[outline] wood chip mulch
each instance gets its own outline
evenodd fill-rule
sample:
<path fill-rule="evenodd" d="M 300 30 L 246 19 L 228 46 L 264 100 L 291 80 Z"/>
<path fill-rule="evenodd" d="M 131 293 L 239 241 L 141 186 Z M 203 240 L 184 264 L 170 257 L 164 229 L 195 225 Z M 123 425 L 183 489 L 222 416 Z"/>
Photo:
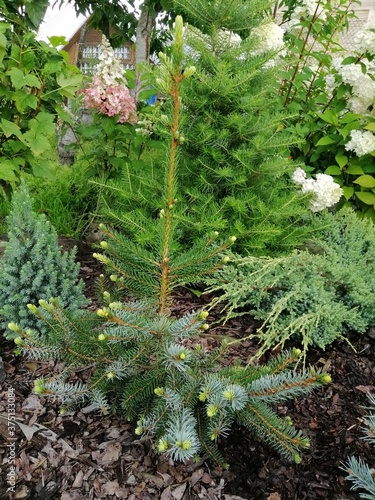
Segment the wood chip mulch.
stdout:
<path fill-rule="evenodd" d="M 295 426 L 311 439 L 311 448 L 302 453 L 302 463 L 297 465 L 281 458 L 268 446 L 240 427 L 235 427 L 229 437 L 221 441 L 221 450 L 230 467 L 227 471 L 203 459 L 197 463 L 179 464 L 156 454 L 149 443 L 134 434 L 134 426 L 116 417 L 100 415 L 90 407 L 83 408 L 79 413 L 60 416 L 58 403 L 33 395 L 33 380 L 49 373 L 59 371 L 59 365 L 53 362 L 33 362 L 14 356 L 14 344 L 1 340 L 1 351 L 6 377 L 0 384 L 0 499 L 81 500 L 97 499 L 160 500 L 239 500 L 243 499 L 260 500 L 346 500 L 359 499 L 358 493 L 350 490 L 351 484 L 345 480 L 345 472 L 340 468 L 350 455 L 361 457 L 374 468 L 375 452 L 369 443 L 363 440 L 363 418 L 368 412 L 367 392 L 375 390 L 375 331 L 371 330 L 365 335 L 348 335 L 355 350 L 343 342 L 336 342 L 324 351 L 312 348 L 308 352 L 307 363 L 331 373 L 332 383 L 306 397 L 278 406 L 277 410 L 280 415 L 290 415 Z M 243 317 L 223 325 L 214 325 L 205 338 L 208 348 L 216 344 L 218 337 L 242 338 L 257 327 L 250 318 Z M 94 297 L 95 281 L 102 270 L 99 263 L 91 257 L 92 249 L 81 244 L 78 258 L 81 263 L 81 275 L 85 282 L 87 297 Z M 198 297 L 188 289 L 180 289 L 175 295 L 172 313 L 180 315 L 193 309 L 201 309 L 210 298 L 205 296 Z M 228 362 L 240 358 L 245 360 L 256 352 L 257 346 L 253 341 L 246 341 L 230 349 Z M 7 412 L 13 393 L 15 402 L 15 439 L 9 439 Z M 219 318 L 215 310 L 208 319 L 213 322 Z"/>

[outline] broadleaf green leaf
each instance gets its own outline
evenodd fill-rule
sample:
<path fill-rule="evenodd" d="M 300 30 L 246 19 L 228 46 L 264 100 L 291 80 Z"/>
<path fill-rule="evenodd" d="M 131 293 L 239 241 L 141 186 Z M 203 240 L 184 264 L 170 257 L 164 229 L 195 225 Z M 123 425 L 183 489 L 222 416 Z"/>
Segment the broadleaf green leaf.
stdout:
<path fill-rule="evenodd" d="M 355 193 L 359 200 L 368 205 L 375 205 L 375 194 L 371 192 L 357 192 Z"/>
<path fill-rule="evenodd" d="M 355 175 L 360 175 L 364 174 L 363 168 L 358 165 L 351 165 L 344 171 L 348 174 Z"/>
<path fill-rule="evenodd" d="M 348 201 L 351 198 L 354 193 L 354 188 L 351 186 L 343 186 L 342 188 L 343 190 L 344 196 Z"/>
<path fill-rule="evenodd" d="M 339 167 L 335 165 L 331 165 L 333 166 L 329 166 L 324 172 L 325 174 L 330 175 L 341 175 L 342 172 L 341 171 Z"/>
<path fill-rule="evenodd" d="M 316 146 L 321 146 L 330 145 L 336 143 L 336 139 L 334 139 L 329 136 L 323 136 L 316 144 Z"/>
<path fill-rule="evenodd" d="M 365 174 L 359 177 L 355 180 L 353 182 L 363 187 L 370 188 L 371 188 L 375 187 L 375 179 L 373 176 Z"/>

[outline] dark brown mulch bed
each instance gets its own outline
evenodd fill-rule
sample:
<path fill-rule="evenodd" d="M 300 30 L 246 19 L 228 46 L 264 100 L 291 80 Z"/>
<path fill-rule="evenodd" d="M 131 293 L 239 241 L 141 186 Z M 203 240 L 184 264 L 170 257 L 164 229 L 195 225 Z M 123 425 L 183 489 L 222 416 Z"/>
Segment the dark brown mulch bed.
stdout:
<path fill-rule="evenodd" d="M 356 352 L 347 343 L 337 342 L 324 352 L 317 349 L 310 349 L 306 362 L 331 374 L 333 381 L 330 385 L 316 391 L 308 397 L 295 400 L 276 409 L 282 415 L 289 415 L 293 421 L 311 440 L 311 448 L 302 454 L 303 462 L 297 465 L 280 458 L 272 449 L 241 428 L 234 428 L 230 436 L 221 442 L 222 452 L 230 466 L 228 471 L 202 460 L 198 463 L 177 464 L 155 454 L 149 443 L 134 436 L 134 426 L 117 418 L 99 415 L 88 407 L 74 415 L 60 416 L 58 403 L 33 395 L 33 380 L 51 372 L 58 373 L 59 366 L 52 362 L 44 363 L 29 362 L 13 355 L 14 344 L 2 341 L 1 355 L 5 363 L 7 376 L 0 393 L 0 499 L 51 499 L 72 500 L 79 499 L 180 500 L 197 499 L 312 500 L 317 499 L 344 500 L 359 499 L 358 493 L 351 492 L 340 466 L 352 454 L 360 456 L 373 466 L 375 462 L 374 453 L 369 444 L 361 438 L 363 417 L 366 413 L 367 392 L 375 388 L 375 336 L 372 330 L 365 335 L 349 335 Z M 10 468 L 8 461 L 10 454 L 6 414 L 10 390 L 14 390 L 16 402 L 15 479 L 15 493 L 7 491 Z M 91 257 L 92 249 L 81 244 L 79 253 L 81 275 L 85 282 L 87 296 L 95 296 L 95 279 L 101 271 L 100 265 Z M 244 318 L 213 328 L 205 338 L 208 347 L 215 344 L 215 336 L 243 337 L 257 326 L 249 319 Z M 201 308 L 209 298 L 197 297 L 188 290 L 180 289 L 175 296 L 172 312 L 179 315 L 189 310 Z M 254 342 L 246 341 L 230 351 L 229 361 L 240 358 L 245 360 L 256 352 L 257 346 Z M 215 312 L 210 320 L 219 319 Z"/>

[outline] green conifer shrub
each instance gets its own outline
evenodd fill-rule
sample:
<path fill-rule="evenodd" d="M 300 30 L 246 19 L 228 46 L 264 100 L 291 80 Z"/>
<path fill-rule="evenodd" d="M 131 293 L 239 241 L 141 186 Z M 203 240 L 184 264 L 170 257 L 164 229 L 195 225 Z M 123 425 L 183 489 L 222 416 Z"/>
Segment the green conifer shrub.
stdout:
<path fill-rule="evenodd" d="M 351 330 L 362 333 L 375 324 L 375 225 L 369 221 L 359 219 L 353 211 L 343 209 L 336 214 L 326 213 L 321 220 L 328 223 L 329 228 L 321 233 L 321 238 L 306 242 L 306 250 L 296 250 L 290 255 L 278 258 L 264 257 L 246 257 L 232 256 L 233 265 L 227 266 L 208 279 L 209 292 L 221 292 L 212 304 L 222 303 L 227 318 L 248 314 L 265 322 L 257 333 L 263 345 L 260 354 L 269 348 L 281 344 L 291 338 L 301 341 L 305 352 L 311 344 L 323 348 L 338 338 L 345 338 L 345 334 Z"/>
<path fill-rule="evenodd" d="M 276 55 L 272 51 L 260 56 L 253 54 L 256 42 L 249 34 L 262 23 L 272 5 L 270 1 L 254 2 L 211 0 L 176 1 L 177 9 L 182 9 L 191 25 L 186 29 L 187 37 L 183 62 L 185 67 L 196 66 L 195 74 L 181 89 L 183 105 L 180 120 L 181 146 L 179 150 L 179 181 L 175 191 L 179 202 L 174 209 L 179 220 L 180 244 L 182 248 L 190 248 L 193 242 L 215 232 L 238 235 L 237 248 L 259 254 L 272 253 L 284 253 L 307 237 L 310 220 L 306 217 L 306 202 L 296 190 L 290 178 L 297 165 L 289 157 L 289 148 L 301 140 L 284 131 L 283 124 L 288 117 L 287 111 L 277 111 L 278 93 L 280 76 L 278 67 L 267 67 L 267 63 Z M 151 245 L 157 235 L 154 226 L 150 225 L 150 217 L 159 211 L 163 171 L 159 161 L 145 165 L 146 152 L 143 156 L 143 164 L 132 163 L 131 169 L 124 169 L 122 177 L 109 183 L 110 189 L 103 191 L 108 198 L 104 215 L 117 225 L 121 225 L 132 240 L 142 245 Z M 165 141 L 166 137 L 162 130 L 168 112 L 162 104 L 158 122 L 159 141 Z"/>
<path fill-rule="evenodd" d="M 5 247 L 4 255 L 0 261 L 0 309 L 1 327 L 6 328 L 9 321 L 15 322 L 23 328 L 45 328 L 28 309 L 26 304 L 35 302 L 39 299 L 48 299 L 53 296 L 58 298 L 64 307 L 78 308 L 87 302 L 83 294 L 84 282 L 78 278 L 79 264 L 75 262 L 75 248 L 70 252 L 61 252 L 55 230 L 43 214 L 37 214 L 33 212 L 33 202 L 25 182 L 22 182 L 18 190 L 14 193 L 11 204 L 11 213 L 7 216 L 8 232 L 8 241 L 4 243 Z"/>
<path fill-rule="evenodd" d="M 308 440 L 286 420 L 280 419 L 272 409 L 273 403 L 307 393 L 312 389 L 330 381 L 329 375 L 309 369 L 297 374 L 292 368 L 301 352 L 297 349 L 280 355 L 265 366 L 225 366 L 222 362 L 229 344 L 225 341 L 214 351 L 206 352 L 200 341 L 200 334 L 208 329 L 208 311 L 193 312 L 180 318 L 171 317 L 169 306 L 173 288 L 179 283 L 199 280 L 227 261 L 223 251 L 235 240 L 234 236 L 217 245 L 210 237 L 183 253 L 178 252 L 178 219 L 175 215 L 177 177 L 176 172 L 181 136 L 179 131 L 180 85 L 194 73 L 193 66 L 182 71 L 183 51 L 182 18 L 177 16 L 174 41 L 169 56 L 160 53 L 157 83 L 171 102 L 169 115 L 166 119 L 170 136 L 163 194 L 163 207 L 155 223 L 159 228 L 159 238 L 152 249 L 142 248 L 110 228 L 102 227 L 107 238 L 101 245 L 106 254 L 96 255 L 113 272 L 111 281 L 115 284 L 113 292 L 108 291 L 105 277 L 101 275 L 100 284 L 105 306 L 95 311 L 70 312 L 64 309 L 58 299 L 40 300 L 28 305 L 29 310 L 50 329 L 47 336 L 43 331 L 25 329 L 14 323 L 8 326 L 17 335 L 15 342 L 23 353 L 34 359 L 64 361 L 66 365 L 64 372 L 50 379 L 40 379 L 35 382 L 35 393 L 60 398 L 64 411 L 81 404 L 92 402 L 106 414 L 112 409 L 137 422 L 136 433 L 152 437 L 159 452 L 168 454 L 175 460 L 186 460 L 200 453 L 208 454 L 213 460 L 224 463 L 216 444 L 219 437 L 228 433 L 233 421 L 238 422 L 261 436 L 281 453 L 300 462 L 298 450 L 309 445 Z M 86 383 L 65 381 L 81 365 L 92 367 L 92 375 Z M 126 289 L 144 300 L 121 302 L 115 298 Z"/>
<path fill-rule="evenodd" d="M 290 177 L 296 165 L 289 157 L 289 149 L 301 141 L 285 131 L 283 124 L 287 118 L 287 113 L 278 111 L 277 101 L 281 67 L 271 64 L 276 52 L 256 53 L 257 41 L 251 34 L 264 23 L 273 6 L 273 1 L 254 2 L 210 0 L 176 0 L 176 5 L 187 15 L 190 22 L 200 29 L 189 27 L 187 31 L 188 65 L 192 59 L 197 69 L 196 76 L 183 91 L 184 111 L 184 142 L 181 155 L 182 163 L 181 183 L 188 208 L 183 215 L 187 239 L 200 236 L 210 230 L 233 231 L 239 236 L 237 248 L 256 254 L 284 253 L 301 242 L 307 228 L 302 218 L 306 213 L 306 206 L 290 183 Z"/>

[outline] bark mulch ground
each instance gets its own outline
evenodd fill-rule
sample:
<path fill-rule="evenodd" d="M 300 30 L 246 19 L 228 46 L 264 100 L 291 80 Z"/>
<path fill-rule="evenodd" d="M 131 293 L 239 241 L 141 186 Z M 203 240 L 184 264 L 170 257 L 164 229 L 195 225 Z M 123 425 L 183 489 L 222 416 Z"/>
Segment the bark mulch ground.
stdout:
<path fill-rule="evenodd" d="M 7 376 L 0 390 L 0 499 L 82 500 L 95 499 L 162 500 L 217 499 L 234 500 L 249 499 L 260 500 L 315 499 L 344 500 L 359 499 L 358 493 L 352 492 L 340 467 L 350 455 L 361 456 L 368 464 L 375 465 L 375 454 L 369 443 L 361 439 L 363 419 L 367 412 L 367 392 L 374 390 L 375 380 L 375 331 L 370 331 L 364 335 L 349 335 L 355 351 L 345 342 L 336 342 L 326 350 L 310 349 L 307 358 L 307 363 L 330 372 L 333 380 L 331 384 L 312 393 L 309 397 L 297 399 L 276 408 L 280 415 L 290 415 L 295 425 L 312 440 L 310 449 L 302 454 L 303 462 L 297 465 L 280 458 L 271 448 L 242 428 L 235 427 L 229 437 L 221 441 L 221 450 L 230 467 L 224 470 L 203 459 L 198 463 L 179 464 L 155 454 L 150 444 L 134 434 L 134 426 L 118 418 L 100 415 L 88 407 L 75 414 L 60 417 L 58 403 L 33 395 L 33 379 L 59 370 L 59 366 L 52 362 L 32 362 L 14 356 L 14 344 L 1 340 L 1 352 Z M 227 324 L 213 327 L 205 338 L 208 347 L 215 344 L 216 335 L 235 337 L 243 337 L 257 327 L 252 320 L 243 317 Z M 81 245 L 78 257 L 81 263 L 81 275 L 86 284 L 86 294 L 94 298 L 95 280 L 101 270 L 100 265 L 91 257 L 92 249 Z M 187 289 L 180 289 L 175 295 L 172 312 L 179 315 L 189 310 L 201 308 L 209 298 L 203 296 L 199 298 Z M 255 342 L 247 341 L 231 348 L 229 361 L 239 358 L 245 360 L 256 352 L 257 346 Z M 9 440 L 7 413 L 14 394 L 16 407 L 16 440 Z M 7 490 L 14 480 L 14 492 Z M 219 319 L 214 314 L 209 320 Z"/>

